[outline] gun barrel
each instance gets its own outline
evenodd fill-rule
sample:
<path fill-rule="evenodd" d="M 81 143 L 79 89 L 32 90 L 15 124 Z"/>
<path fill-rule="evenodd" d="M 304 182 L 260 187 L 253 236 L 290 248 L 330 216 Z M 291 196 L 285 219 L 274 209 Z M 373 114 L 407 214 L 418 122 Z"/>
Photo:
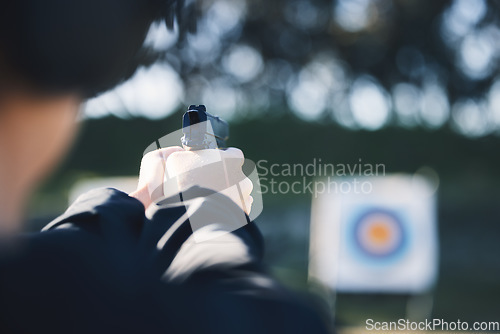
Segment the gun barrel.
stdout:
<path fill-rule="evenodd" d="M 184 135 L 181 140 L 184 148 L 191 150 L 209 149 L 226 147 L 226 142 L 229 137 L 229 128 L 228 123 L 217 116 L 212 115 L 206 112 L 206 107 L 203 105 L 191 105 L 183 116 L 183 122 L 182 127 Z"/>

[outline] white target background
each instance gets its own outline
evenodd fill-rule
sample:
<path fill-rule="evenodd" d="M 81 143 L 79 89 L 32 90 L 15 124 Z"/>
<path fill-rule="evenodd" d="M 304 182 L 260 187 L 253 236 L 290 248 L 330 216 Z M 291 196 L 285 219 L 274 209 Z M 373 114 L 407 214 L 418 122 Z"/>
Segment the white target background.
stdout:
<path fill-rule="evenodd" d="M 438 270 L 438 248 L 436 206 L 436 188 L 425 178 L 413 175 L 396 174 L 377 177 L 340 178 L 337 182 L 350 182 L 354 187 L 354 182 L 370 182 L 374 190 L 369 194 L 350 193 L 326 193 L 313 200 L 311 224 L 310 277 L 338 291 L 351 292 L 419 293 L 428 290 L 435 284 Z"/>

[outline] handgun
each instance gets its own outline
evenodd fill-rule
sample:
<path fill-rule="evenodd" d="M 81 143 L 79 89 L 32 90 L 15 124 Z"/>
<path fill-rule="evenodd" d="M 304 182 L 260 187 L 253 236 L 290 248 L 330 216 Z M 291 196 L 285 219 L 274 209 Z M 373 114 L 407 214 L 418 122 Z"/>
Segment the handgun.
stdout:
<path fill-rule="evenodd" d="M 205 105 L 191 105 L 183 116 L 182 123 L 182 127 L 183 137 L 180 139 L 185 150 L 223 149 L 226 148 L 226 142 L 229 137 L 229 127 L 227 122 L 216 116 L 207 113 Z M 223 158 L 221 161 L 225 175 L 226 187 L 236 186 L 243 210 L 247 212 L 244 199 L 239 182 L 240 180 L 228 179 L 226 163 Z"/>
<path fill-rule="evenodd" d="M 207 113 L 205 105 L 190 105 L 188 109 L 184 114 L 182 120 L 182 127 L 183 137 L 180 139 L 185 150 L 197 150 L 221 148 L 226 148 L 226 142 L 229 137 L 229 128 L 228 123 L 219 117 Z"/>

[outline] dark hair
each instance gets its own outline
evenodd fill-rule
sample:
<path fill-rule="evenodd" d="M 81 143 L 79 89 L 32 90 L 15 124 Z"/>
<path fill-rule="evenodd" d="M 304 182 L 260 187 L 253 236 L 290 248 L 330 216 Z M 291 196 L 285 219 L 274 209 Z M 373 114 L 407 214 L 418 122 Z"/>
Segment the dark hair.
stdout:
<path fill-rule="evenodd" d="M 77 92 L 88 98 L 109 89 L 131 76 L 140 65 L 152 62 L 155 58 L 143 45 L 148 30 L 152 22 L 163 18 L 172 19 L 174 13 L 181 2 L 174 6 L 175 0 L 12 0 L 0 5 L 0 77 L 11 79 L 15 77 L 45 91 L 58 92 Z"/>

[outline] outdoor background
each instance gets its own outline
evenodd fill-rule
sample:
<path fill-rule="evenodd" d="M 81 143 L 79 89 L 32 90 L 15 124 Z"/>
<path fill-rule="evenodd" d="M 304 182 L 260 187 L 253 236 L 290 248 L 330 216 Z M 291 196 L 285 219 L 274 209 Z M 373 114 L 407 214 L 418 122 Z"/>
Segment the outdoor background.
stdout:
<path fill-rule="evenodd" d="M 176 31 L 168 31 L 163 24 L 153 26 L 146 41 L 161 57 L 153 67 L 140 69 L 130 81 L 88 102 L 82 114 L 82 128 L 72 153 L 32 200 L 28 218 L 28 229 L 36 230 L 66 209 L 70 189 L 77 181 L 101 177 L 137 175 L 143 150 L 154 140 L 180 127 L 182 113 L 189 104 L 206 104 L 209 111 L 229 120 L 231 128 L 230 146 L 241 148 L 247 157 L 255 161 L 264 159 L 272 163 L 309 163 L 320 157 L 324 163 L 356 164 L 360 158 L 366 163 L 385 164 L 387 173 L 398 172 L 414 173 L 423 166 L 431 167 L 439 176 L 438 209 L 440 252 L 439 280 L 434 293 L 433 317 L 453 321 L 499 321 L 500 307 L 500 79 L 500 2 L 480 0 L 340 0 L 336 1 L 316 0 L 217 0 L 201 1 L 196 9 L 199 18 L 198 33 L 179 37 Z M 307 293 L 308 244 L 311 194 L 264 195 L 264 212 L 257 222 L 265 235 L 267 250 L 266 261 L 277 278 L 294 289 Z M 342 324 L 363 323 L 366 318 L 395 320 L 404 316 L 405 296 L 361 295 L 339 295 L 337 323 Z"/>

